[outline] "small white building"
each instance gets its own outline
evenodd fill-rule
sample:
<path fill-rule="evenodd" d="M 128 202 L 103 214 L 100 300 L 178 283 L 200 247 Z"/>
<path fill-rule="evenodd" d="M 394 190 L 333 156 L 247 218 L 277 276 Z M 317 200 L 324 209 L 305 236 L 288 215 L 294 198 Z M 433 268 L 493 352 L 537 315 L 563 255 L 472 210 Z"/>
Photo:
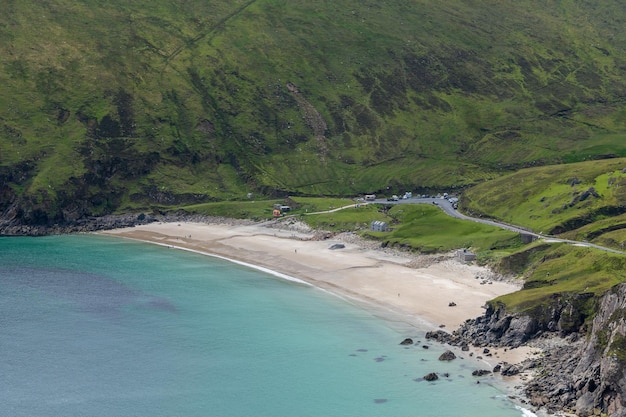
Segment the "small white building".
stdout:
<path fill-rule="evenodd" d="M 379 232 L 387 232 L 389 229 L 388 223 L 383 221 L 372 221 L 370 228 L 372 231 Z"/>
<path fill-rule="evenodd" d="M 476 254 L 473 253 L 464 249 L 463 250 L 459 250 L 457 253 L 457 257 L 460 262 L 467 263 L 474 261 L 476 258 Z"/>

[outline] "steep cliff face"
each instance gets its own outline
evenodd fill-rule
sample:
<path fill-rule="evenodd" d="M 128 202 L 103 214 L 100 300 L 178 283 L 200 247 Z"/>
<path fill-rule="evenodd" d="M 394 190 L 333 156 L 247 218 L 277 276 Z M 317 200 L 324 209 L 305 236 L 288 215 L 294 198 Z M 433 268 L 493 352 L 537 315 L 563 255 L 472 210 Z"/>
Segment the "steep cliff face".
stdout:
<path fill-rule="evenodd" d="M 502 306 L 490 306 L 482 317 L 468 321 L 446 341 L 455 344 L 469 343 L 480 346 L 492 345 L 516 347 L 528 342 L 535 343 L 544 347 L 544 353 L 540 358 L 529 360 L 525 367 L 539 370 L 524 390 L 533 406 L 542 407 L 550 411 L 569 411 L 581 417 L 597 415 L 608 415 L 612 417 L 626 417 L 626 283 L 617 285 L 597 300 L 594 317 L 590 325 L 585 325 L 585 316 L 580 307 L 594 301 L 590 294 L 556 298 L 541 311 L 537 310 L 525 315 L 509 315 Z"/>
<path fill-rule="evenodd" d="M 571 332 L 564 338 L 554 339 L 541 358 L 536 360 L 533 365 L 540 370 L 526 388 L 526 394 L 533 405 L 551 410 L 565 410 L 570 411 L 581 417 L 605 414 L 614 417 L 626 417 L 626 284 L 619 284 L 602 296 L 598 301 L 596 314 L 592 321 L 591 328 L 580 327 L 578 332 Z M 560 315 L 560 322 L 572 323 L 562 314 L 575 309 L 567 306 Z M 530 339 L 534 335 L 525 335 Z M 513 334 L 511 329 L 507 334 Z"/>
<path fill-rule="evenodd" d="M 594 319 L 590 335 L 579 353 L 580 361 L 571 374 L 572 385 L 576 392 L 576 408 L 578 415 L 587 416 L 594 414 L 594 409 L 599 409 L 612 416 L 626 417 L 626 284 L 621 284 L 615 287 L 601 298 L 598 313 Z"/>
<path fill-rule="evenodd" d="M 535 339 L 543 335 L 556 335 L 563 337 L 580 332 L 586 318 L 587 304 L 593 301 L 593 294 L 556 294 L 545 302 L 526 314 L 520 315 L 509 314 L 502 305 L 489 305 L 484 315 L 475 319 L 467 321 L 460 329 L 455 332 L 455 337 L 464 339 L 475 345 L 497 345 L 513 347 L 518 347 L 532 339 Z"/>

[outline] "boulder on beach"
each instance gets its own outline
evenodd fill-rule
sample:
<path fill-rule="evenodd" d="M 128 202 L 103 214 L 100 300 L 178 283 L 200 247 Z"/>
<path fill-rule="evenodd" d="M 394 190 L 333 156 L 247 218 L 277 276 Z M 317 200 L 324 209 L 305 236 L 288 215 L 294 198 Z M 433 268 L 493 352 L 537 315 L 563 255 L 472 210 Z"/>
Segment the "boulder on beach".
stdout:
<path fill-rule="evenodd" d="M 341 249 L 345 248 L 345 245 L 340 243 L 337 243 L 332 245 L 328 248 L 331 250 L 334 250 Z"/>
<path fill-rule="evenodd" d="M 451 361 L 455 359 L 456 359 L 456 355 L 451 351 L 450 350 L 446 350 L 445 352 L 440 355 L 439 360 L 442 361 Z"/>
<path fill-rule="evenodd" d="M 518 365 L 510 364 L 506 363 L 508 364 L 504 364 L 501 370 L 501 374 L 504 376 L 511 376 L 518 375 L 521 371 L 519 366 Z"/>

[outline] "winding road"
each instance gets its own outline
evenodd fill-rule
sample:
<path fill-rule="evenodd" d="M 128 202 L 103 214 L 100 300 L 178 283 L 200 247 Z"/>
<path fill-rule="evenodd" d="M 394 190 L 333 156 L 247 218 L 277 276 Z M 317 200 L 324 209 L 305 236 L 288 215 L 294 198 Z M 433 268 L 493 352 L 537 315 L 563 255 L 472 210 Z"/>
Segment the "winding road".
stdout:
<path fill-rule="evenodd" d="M 441 198 L 429 197 L 423 198 L 415 197 L 413 198 L 400 199 L 396 201 L 390 201 L 386 199 L 378 199 L 361 203 L 362 204 L 383 204 L 387 205 L 406 204 L 429 204 L 437 206 L 450 216 L 460 219 L 485 224 L 520 233 L 530 235 L 538 239 L 542 239 L 548 242 L 561 243 L 565 243 L 578 246 L 592 248 L 611 253 L 624 255 L 626 252 L 594 244 L 590 243 L 558 238 L 533 232 L 528 229 L 522 227 L 499 222 L 493 220 L 473 217 L 465 215 L 457 211 L 447 199 Z M 355 207 L 357 205 L 350 205 L 330 210 L 325 212 L 337 211 L 347 208 Z M 317 213 L 308 213 L 312 215 Z"/>

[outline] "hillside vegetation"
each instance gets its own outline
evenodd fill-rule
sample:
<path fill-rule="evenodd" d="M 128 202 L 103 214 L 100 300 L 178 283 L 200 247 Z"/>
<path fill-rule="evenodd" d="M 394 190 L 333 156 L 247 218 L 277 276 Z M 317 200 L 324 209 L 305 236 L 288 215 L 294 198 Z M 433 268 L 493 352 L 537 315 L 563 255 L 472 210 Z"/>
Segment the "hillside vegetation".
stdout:
<path fill-rule="evenodd" d="M 506 305 L 508 311 L 522 311 L 549 323 L 551 311 L 556 303 L 571 304 L 577 317 L 572 323 L 571 332 L 595 314 L 596 302 L 607 290 L 626 280 L 626 255 L 606 252 L 592 248 L 552 242 L 549 235 L 571 240 L 588 242 L 623 252 L 626 248 L 626 157 L 523 169 L 477 185 L 463 194 L 462 209 L 476 216 L 490 217 L 503 222 L 514 223 L 544 234 L 547 238 L 507 253 L 496 260 L 495 267 L 502 272 L 520 277 L 525 283 L 521 291 L 501 297 L 495 301 Z"/>
<path fill-rule="evenodd" d="M 584 240 L 621 250 L 626 248 L 626 158 L 613 159 L 524 169 L 478 185 L 465 193 L 463 199 L 464 209 L 475 214 L 486 215 L 502 221 L 525 226 L 537 232 L 580 241 Z"/>
<path fill-rule="evenodd" d="M 290 194 L 347 196 L 362 192 L 419 190 L 464 187 L 523 167 L 625 156 L 626 107 L 624 8 L 620 2 L 455 1 L 401 1 L 201 0 L 171 1 L 7 0 L 0 21 L 0 213 L 27 223 L 65 222 L 84 216 L 143 208 L 242 198 L 249 192 L 267 196 Z"/>

